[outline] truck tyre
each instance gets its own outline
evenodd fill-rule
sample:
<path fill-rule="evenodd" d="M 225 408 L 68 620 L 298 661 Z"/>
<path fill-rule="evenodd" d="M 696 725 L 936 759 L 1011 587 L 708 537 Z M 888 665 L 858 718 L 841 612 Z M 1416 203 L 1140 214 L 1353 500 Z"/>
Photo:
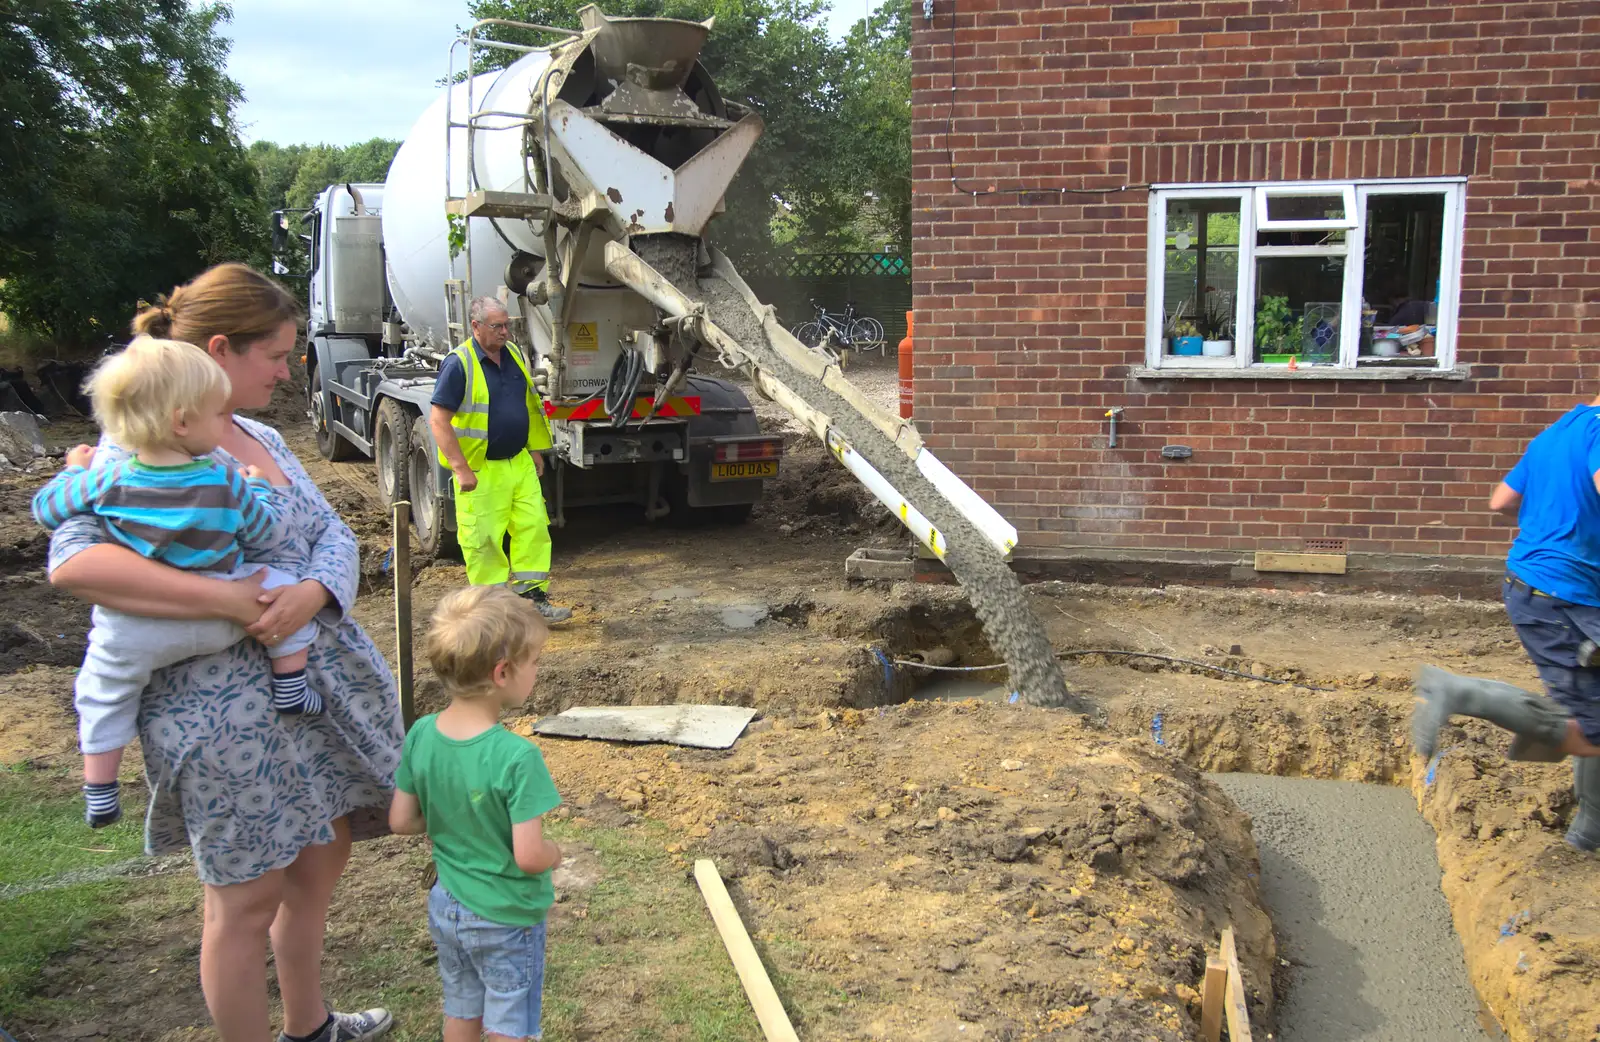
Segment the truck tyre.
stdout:
<path fill-rule="evenodd" d="M 384 504 L 389 507 L 410 497 L 410 460 L 413 426 L 416 415 L 398 400 L 384 399 L 379 406 L 373 439 L 377 481 Z"/>
<path fill-rule="evenodd" d="M 358 459 L 362 454 L 358 448 L 332 429 L 329 422 L 333 407 L 331 393 L 326 390 L 326 377 L 323 367 L 319 366 L 310 375 L 308 383 L 308 400 L 318 451 L 326 459 L 332 462 L 344 462 Z"/>
<path fill-rule="evenodd" d="M 429 555 L 438 555 L 444 542 L 444 512 L 446 505 L 439 484 L 435 442 L 426 417 L 418 416 L 412 423 L 410 430 L 408 460 L 408 484 L 411 503 L 411 517 L 416 531 L 419 551 Z"/>
<path fill-rule="evenodd" d="M 754 503 L 740 503 L 699 507 L 691 506 L 688 501 L 688 477 L 679 472 L 670 474 L 663 482 L 663 494 L 670 509 L 665 521 L 668 527 L 676 529 L 689 529 L 709 526 L 740 525 L 749 521 L 754 507 Z"/>

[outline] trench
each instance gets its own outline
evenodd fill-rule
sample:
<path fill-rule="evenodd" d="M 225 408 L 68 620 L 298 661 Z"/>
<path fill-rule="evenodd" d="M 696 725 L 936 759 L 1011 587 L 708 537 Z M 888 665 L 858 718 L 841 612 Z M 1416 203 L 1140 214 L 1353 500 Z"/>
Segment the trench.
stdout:
<path fill-rule="evenodd" d="M 1262 722 L 1237 713 L 1226 728 L 1206 725 L 1203 713 L 1175 708 L 1164 715 L 1113 709 L 1108 723 L 1112 730 L 1154 740 L 1206 774 L 1249 818 L 1260 858 L 1262 898 L 1278 942 L 1274 1038 L 1289 1042 L 1492 1042 L 1506 1037 L 1475 994 L 1442 885 L 1434 829 L 1421 815 L 1407 786 L 1406 749 L 1376 748 L 1372 760 L 1356 769 L 1363 780 L 1334 780 L 1307 776 L 1308 761 L 1292 754 L 1251 747 L 1284 744 L 1263 733 Z M 1009 701 L 1012 695 L 1002 672 L 960 673 L 903 669 L 914 676 L 883 685 L 885 700 Z M 939 637 L 954 641 L 951 664 L 994 662 L 979 633 L 947 616 L 906 627 L 898 636 L 910 642 L 882 650 L 889 656 L 924 655 Z M 1368 740 L 1360 734 L 1343 736 L 1353 744 Z M 1270 772 L 1247 774 L 1239 765 Z"/>
<path fill-rule="evenodd" d="M 1287 1042 L 1456 1042 L 1503 1037 L 1485 1030 L 1447 901 L 1440 887 L 1441 872 L 1434 853 L 1435 835 L 1405 789 L 1357 782 L 1247 774 L 1208 774 L 1250 818 L 1261 861 L 1262 895 L 1279 942 L 1280 969 L 1277 1037 Z"/>

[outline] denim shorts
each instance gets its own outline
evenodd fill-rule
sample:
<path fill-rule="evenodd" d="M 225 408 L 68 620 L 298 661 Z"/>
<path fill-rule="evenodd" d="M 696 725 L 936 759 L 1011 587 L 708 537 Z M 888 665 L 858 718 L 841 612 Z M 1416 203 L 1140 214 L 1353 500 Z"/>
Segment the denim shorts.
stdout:
<path fill-rule="evenodd" d="M 545 924 L 509 926 L 487 920 L 466 909 L 443 886 L 435 885 L 429 896 L 429 929 L 438 951 L 438 967 L 443 987 L 443 1004 L 445 1017 L 469 1020 L 482 1017 L 484 1031 L 517 1039 L 540 1039 L 545 949 Z"/>
<path fill-rule="evenodd" d="M 1600 644 L 1600 607 L 1576 604 L 1538 592 L 1522 582 L 1508 578 L 1503 585 L 1502 596 L 1508 614 L 1551 699 L 1575 718 L 1583 735 L 1591 743 L 1600 744 L 1600 668 L 1587 668 L 1578 666 L 1578 646 L 1586 637 Z"/>

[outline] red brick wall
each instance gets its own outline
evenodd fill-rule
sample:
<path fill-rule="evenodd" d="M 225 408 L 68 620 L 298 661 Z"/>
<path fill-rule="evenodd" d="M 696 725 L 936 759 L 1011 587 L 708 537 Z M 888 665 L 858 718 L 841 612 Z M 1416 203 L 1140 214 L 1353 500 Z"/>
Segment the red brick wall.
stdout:
<path fill-rule="evenodd" d="M 952 2 L 937 0 L 931 26 L 914 3 L 914 252 L 917 422 L 932 447 L 1019 527 L 1024 550 L 1092 546 L 1216 549 L 1298 548 L 1304 538 L 1345 538 L 1351 551 L 1476 555 L 1501 553 L 1514 529 L 1484 510 L 1486 497 L 1532 435 L 1575 402 L 1600 392 L 1600 210 L 1600 1 L 1524 3 L 1423 0 L 1202 0 L 1138 4 L 1052 0 L 960 0 L 955 9 L 953 134 L 945 134 L 951 106 Z M 1473 367 L 1470 381 L 1401 382 L 1133 379 L 1129 370 L 1144 365 L 1147 182 L 1425 176 L 1468 175 L 1458 363 Z M 1051 189 L 973 197 L 952 188 L 948 148 L 963 189 Z M 1117 449 L 1107 448 L 1106 408 L 1124 406 Z M 1192 460 L 1162 461 L 1161 446 L 1190 445 Z M 1063 196 L 1055 189 L 1124 187 L 1127 191 Z"/>

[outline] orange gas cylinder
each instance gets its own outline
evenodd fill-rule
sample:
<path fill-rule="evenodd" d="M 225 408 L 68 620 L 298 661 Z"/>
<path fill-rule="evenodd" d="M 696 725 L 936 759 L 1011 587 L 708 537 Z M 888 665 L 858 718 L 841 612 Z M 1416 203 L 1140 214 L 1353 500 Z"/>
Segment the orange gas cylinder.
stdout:
<path fill-rule="evenodd" d="M 900 394 L 899 414 L 902 419 L 912 418 L 913 408 L 913 348 L 914 312 L 906 311 L 906 336 L 898 344 L 898 363 Z"/>

